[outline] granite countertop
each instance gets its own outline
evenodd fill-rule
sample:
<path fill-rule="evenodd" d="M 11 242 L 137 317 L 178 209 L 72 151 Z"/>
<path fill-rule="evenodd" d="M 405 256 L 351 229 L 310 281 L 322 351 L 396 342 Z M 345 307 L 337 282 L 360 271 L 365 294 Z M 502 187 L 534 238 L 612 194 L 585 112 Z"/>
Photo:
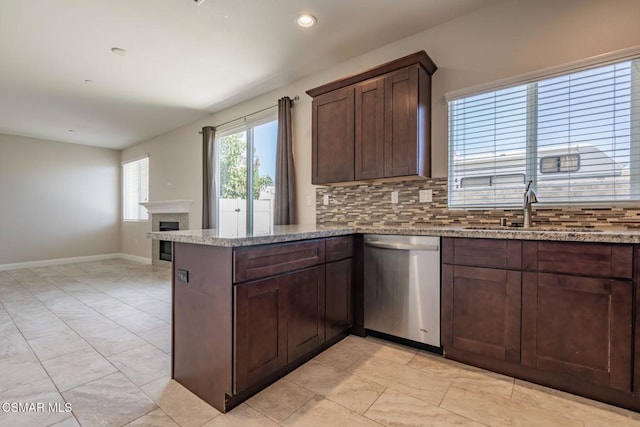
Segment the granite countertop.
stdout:
<path fill-rule="evenodd" d="M 251 235 L 232 233 L 221 233 L 214 229 L 202 230 L 188 230 L 147 233 L 153 239 L 226 247 L 233 247 L 257 245 L 345 235 L 357 233 L 372 234 L 425 235 L 449 237 L 561 241 L 623 243 L 630 244 L 640 244 L 640 231 L 632 231 L 624 229 L 604 228 L 562 228 L 534 227 L 528 229 L 492 226 L 425 226 L 327 226 L 305 225 L 288 225 L 286 226 L 275 226 L 273 231 L 269 233 L 255 233 Z"/>
<path fill-rule="evenodd" d="M 632 231 L 621 228 L 564 228 L 560 227 L 556 228 L 539 226 L 525 229 L 514 227 L 486 226 L 452 226 L 435 227 L 425 226 L 356 226 L 356 233 L 425 235 L 449 237 L 508 239 L 554 241 L 619 243 L 634 244 L 640 244 L 640 230 Z"/>
<path fill-rule="evenodd" d="M 147 234 L 152 239 L 226 247 L 235 247 L 257 245 L 319 238 L 354 234 L 356 231 L 355 227 L 343 226 L 290 225 L 283 226 L 274 226 L 274 229 L 269 233 L 258 233 L 248 234 L 245 232 L 233 233 L 235 232 L 222 232 L 215 229 L 193 230 L 186 230 L 159 232 L 151 232 Z"/>

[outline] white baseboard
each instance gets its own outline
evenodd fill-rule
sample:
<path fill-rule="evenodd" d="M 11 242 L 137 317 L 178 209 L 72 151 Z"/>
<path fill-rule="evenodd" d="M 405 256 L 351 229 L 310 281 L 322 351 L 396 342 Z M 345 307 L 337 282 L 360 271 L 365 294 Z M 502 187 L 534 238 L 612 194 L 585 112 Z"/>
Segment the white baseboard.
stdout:
<path fill-rule="evenodd" d="M 131 261 L 143 264 L 150 265 L 152 264 L 152 259 L 150 258 L 138 256 L 133 255 L 125 253 L 120 253 L 120 258 Z"/>
<path fill-rule="evenodd" d="M 53 259 L 33 261 L 14 263 L 4 264 L 0 264 L 0 271 L 28 268 L 42 267 L 65 264 L 83 262 L 96 261 L 112 259 L 118 259 L 118 258 L 149 265 L 152 263 L 151 258 L 147 258 L 124 253 L 112 253 L 107 254 Z"/>

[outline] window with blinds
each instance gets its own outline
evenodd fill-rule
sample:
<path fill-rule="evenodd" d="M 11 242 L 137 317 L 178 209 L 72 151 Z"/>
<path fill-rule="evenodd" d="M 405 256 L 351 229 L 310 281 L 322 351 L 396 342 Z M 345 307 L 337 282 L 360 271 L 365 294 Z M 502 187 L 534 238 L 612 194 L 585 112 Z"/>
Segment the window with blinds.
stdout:
<path fill-rule="evenodd" d="M 143 221 L 148 220 L 148 213 L 145 207 L 139 205 L 140 202 L 148 202 L 149 158 L 145 157 L 138 159 L 123 163 L 122 168 L 123 220 L 126 221 Z"/>
<path fill-rule="evenodd" d="M 640 200 L 640 59 L 591 68 L 509 88 L 449 101 L 449 208 L 521 208 L 526 184 L 531 181 L 540 204 L 571 205 L 613 204 Z"/>

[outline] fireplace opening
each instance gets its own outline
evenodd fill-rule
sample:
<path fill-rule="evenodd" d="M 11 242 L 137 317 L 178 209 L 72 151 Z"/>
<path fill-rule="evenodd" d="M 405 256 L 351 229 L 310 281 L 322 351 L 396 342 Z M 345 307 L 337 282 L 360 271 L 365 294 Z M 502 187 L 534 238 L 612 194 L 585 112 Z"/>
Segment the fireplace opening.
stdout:
<path fill-rule="evenodd" d="M 168 241 L 160 240 L 159 245 L 159 259 L 166 261 L 172 261 L 172 242 Z M 159 231 L 174 231 L 179 230 L 179 222 L 175 221 L 160 221 L 159 226 Z"/>

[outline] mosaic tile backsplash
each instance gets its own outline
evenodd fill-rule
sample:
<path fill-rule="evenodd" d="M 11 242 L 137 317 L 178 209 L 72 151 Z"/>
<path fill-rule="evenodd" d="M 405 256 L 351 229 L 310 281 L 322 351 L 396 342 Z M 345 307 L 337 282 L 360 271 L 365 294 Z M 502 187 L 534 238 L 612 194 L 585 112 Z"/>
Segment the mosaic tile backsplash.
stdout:
<path fill-rule="evenodd" d="M 425 226 L 467 226 L 500 225 L 500 218 L 507 218 L 508 223 L 523 223 L 522 209 L 504 210 L 449 210 L 447 206 L 447 178 L 434 178 L 433 179 L 390 182 L 355 183 L 351 185 L 324 187 L 316 187 L 316 224 L 322 225 Z M 638 207 L 588 208 L 569 207 L 563 208 L 539 208 L 534 205 L 533 214 L 534 225 L 550 227 L 640 228 L 640 203 Z M 419 203 L 419 190 L 433 190 L 432 202 Z M 391 191 L 398 191 L 398 204 L 391 203 Z M 329 205 L 323 205 L 323 199 L 325 195 L 329 195 Z"/>

